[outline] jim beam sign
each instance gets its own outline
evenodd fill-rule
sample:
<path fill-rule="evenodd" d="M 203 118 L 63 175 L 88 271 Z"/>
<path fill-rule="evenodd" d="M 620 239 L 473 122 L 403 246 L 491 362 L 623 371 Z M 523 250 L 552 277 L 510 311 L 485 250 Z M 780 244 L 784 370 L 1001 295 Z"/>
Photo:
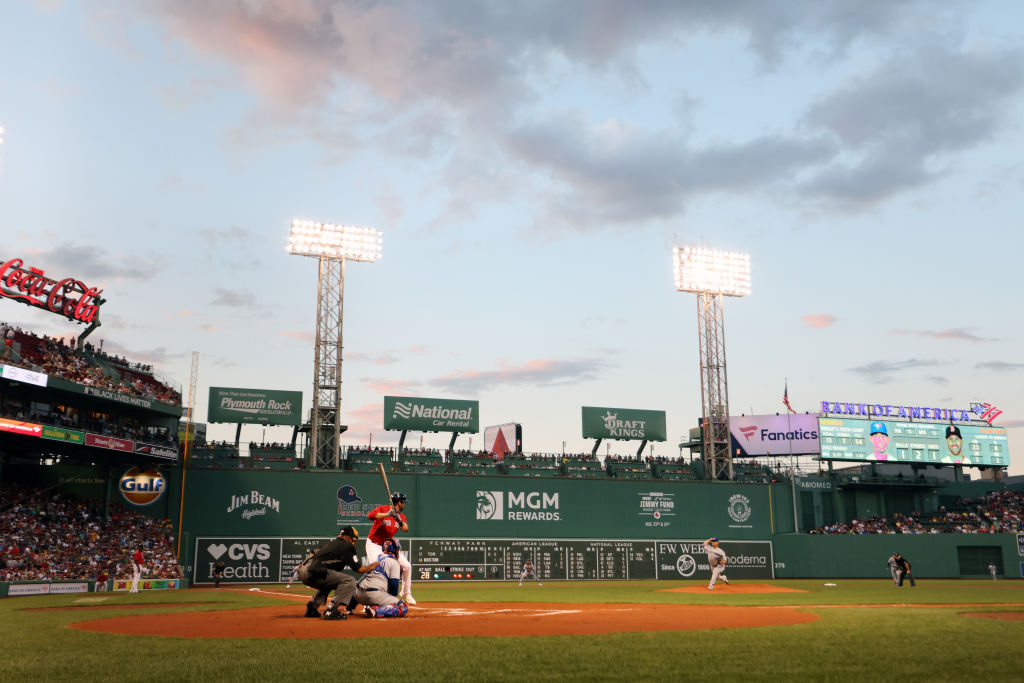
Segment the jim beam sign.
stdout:
<path fill-rule="evenodd" d="M 81 281 L 74 278 L 64 278 L 57 280 L 47 277 L 42 269 L 25 265 L 24 260 L 19 257 L 3 262 L 0 266 L 0 296 L 61 315 L 74 322 L 85 323 L 94 323 L 99 315 L 99 308 L 104 301 L 100 296 L 102 290 L 88 286 Z"/>

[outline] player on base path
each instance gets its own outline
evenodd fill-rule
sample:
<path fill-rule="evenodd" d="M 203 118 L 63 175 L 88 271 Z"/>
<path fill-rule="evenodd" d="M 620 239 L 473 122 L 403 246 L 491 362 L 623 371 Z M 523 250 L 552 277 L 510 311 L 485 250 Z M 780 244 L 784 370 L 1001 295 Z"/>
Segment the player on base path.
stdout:
<path fill-rule="evenodd" d="M 706 540 L 702 545 L 707 554 L 712 573 L 710 582 L 708 586 L 708 590 L 713 590 L 716 582 L 719 578 L 726 584 L 730 584 L 724 573 L 726 568 L 727 558 L 725 551 L 719 548 L 719 540 L 716 536 Z"/>
<path fill-rule="evenodd" d="M 384 541 L 393 538 L 397 531 L 409 532 L 409 528 L 406 516 L 402 513 L 408 500 L 404 493 L 396 491 L 391 494 L 391 505 L 380 505 L 368 513 L 367 518 L 373 522 L 372 526 L 366 540 L 366 562 L 369 563 L 377 560 L 382 553 Z M 416 602 L 411 593 L 412 567 L 405 555 L 400 552 L 396 558 L 402 569 L 402 578 L 401 596 L 406 603 L 415 606 Z"/>
<path fill-rule="evenodd" d="M 519 586 L 522 586 L 523 580 L 530 576 L 532 576 L 537 582 L 540 587 L 542 584 L 536 571 L 531 558 L 526 558 L 525 562 L 523 566 L 519 582 Z"/>
<path fill-rule="evenodd" d="M 141 548 L 136 549 L 132 556 L 132 569 L 133 573 L 130 591 L 130 593 L 139 593 L 139 584 L 144 568 L 144 557 Z"/>
<path fill-rule="evenodd" d="M 400 584 L 403 571 L 398 559 L 401 547 L 399 542 L 392 538 L 384 541 L 378 566 L 359 581 L 355 592 L 347 607 L 352 611 L 357 603 L 365 605 L 364 613 L 367 617 L 380 618 L 406 616 L 409 607 L 399 596 Z"/>

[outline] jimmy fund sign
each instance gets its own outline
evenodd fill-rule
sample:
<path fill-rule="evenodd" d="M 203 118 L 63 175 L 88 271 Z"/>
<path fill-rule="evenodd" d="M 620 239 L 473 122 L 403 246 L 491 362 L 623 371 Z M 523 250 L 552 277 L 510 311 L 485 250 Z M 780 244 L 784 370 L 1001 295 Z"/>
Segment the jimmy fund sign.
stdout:
<path fill-rule="evenodd" d="M 582 411 L 582 438 L 629 440 L 666 441 L 666 412 L 660 411 L 591 407 L 583 406 Z"/>
<path fill-rule="evenodd" d="M 407 397 L 384 396 L 384 429 L 398 431 L 407 430 L 433 432 L 450 432 L 476 434 L 479 430 L 479 401 Z"/>

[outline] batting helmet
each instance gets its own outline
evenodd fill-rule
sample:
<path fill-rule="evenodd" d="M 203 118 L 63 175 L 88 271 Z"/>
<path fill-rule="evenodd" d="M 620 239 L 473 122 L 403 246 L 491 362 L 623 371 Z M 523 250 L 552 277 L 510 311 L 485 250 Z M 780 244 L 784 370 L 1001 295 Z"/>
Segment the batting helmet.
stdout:
<path fill-rule="evenodd" d="M 384 541 L 382 545 L 382 553 L 395 557 L 398 557 L 401 546 L 398 540 L 392 538 Z"/>
<path fill-rule="evenodd" d="M 391 496 L 391 500 L 392 504 L 396 505 L 400 502 L 405 504 L 407 501 L 407 497 L 404 493 L 396 491 Z"/>

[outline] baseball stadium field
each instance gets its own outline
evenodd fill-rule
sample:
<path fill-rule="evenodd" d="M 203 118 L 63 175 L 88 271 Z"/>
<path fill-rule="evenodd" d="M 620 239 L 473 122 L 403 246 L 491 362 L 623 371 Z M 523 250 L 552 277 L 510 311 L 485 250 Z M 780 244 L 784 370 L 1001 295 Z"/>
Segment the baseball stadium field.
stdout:
<path fill-rule="evenodd" d="M 418 603 L 404 619 L 371 619 L 352 614 L 345 622 L 303 618 L 310 590 L 272 586 L 123 593 L 97 593 L 0 599 L 0 625 L 3 635 L 0 680 L 116 680 L 120 681 L 364 679 L 370 669 L 394 680 L 608 680 L 767 679 L 961 681 L 971 679 L 1020 680 L 1024 675 L 1019 649 L 1024 640 L 1024 581 L 920 580 L 916 588 L 894 586 L 887 580 L 779 580 L 762 583 L 733 582 L 708 592 L 705 581 L 546 582 L 543 587 L 505 583 L 418 584 Z"/>

